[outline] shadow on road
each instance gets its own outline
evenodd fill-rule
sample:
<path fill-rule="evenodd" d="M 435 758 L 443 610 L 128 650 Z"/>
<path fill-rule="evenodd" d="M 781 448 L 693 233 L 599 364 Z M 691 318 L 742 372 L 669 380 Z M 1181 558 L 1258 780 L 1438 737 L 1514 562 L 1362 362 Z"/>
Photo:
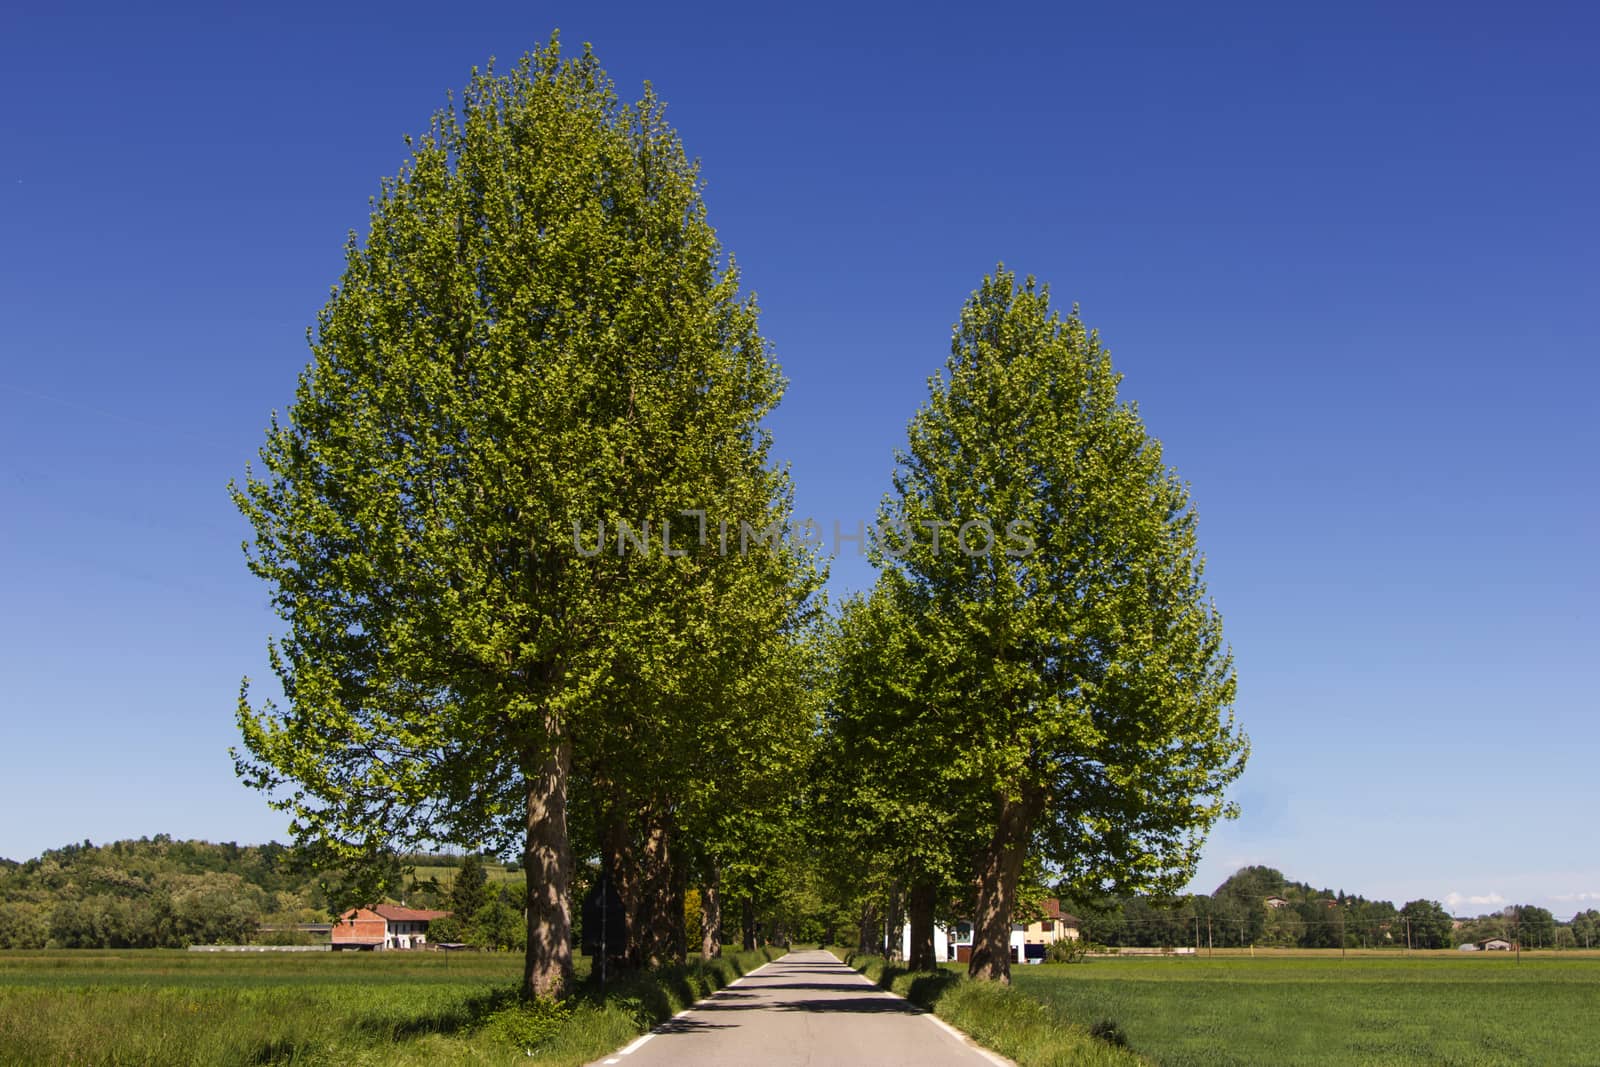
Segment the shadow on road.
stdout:
<path fill-rule="evenodd" d="M 727 1029 L 738 1025 L 734 1023 L 721 1023 L 705 1022 L 691 1017 L 676 1017 L 656 1026 L 654 1032 L 660 1034 L 682 1034 Z M 700 1015 L 700 1010 L 695 1013 Z"/>
<path fill-rule="evenodd" d="M 696 1015 L 724 1012 L 778 1011 L 789 1012 L 876 1014 L 894 1013 L 915 1015 L 924 1013 L 916 1007 L 902 1000 L 874 994 L 794 999 L 776 1002 L 759 1000 L 743 1003 L 728 1003 L 719 998 L 694 1009 Z"/>
<path fill-rule="evenodd" d="M 741 990 L 722 990 L 695 1009 L 696 1013 L 771 1011 L 825 1014 L 891 1014 L 914 1015 L 924 1014 L 922 1009 L 898 997 L 889 997 L 853 978 L 840 979 L 839 966 L 784 966 L 782 974 L 763 975 Z M 837 980 L 804 980 L 809 976 L 825 977 Z"/>

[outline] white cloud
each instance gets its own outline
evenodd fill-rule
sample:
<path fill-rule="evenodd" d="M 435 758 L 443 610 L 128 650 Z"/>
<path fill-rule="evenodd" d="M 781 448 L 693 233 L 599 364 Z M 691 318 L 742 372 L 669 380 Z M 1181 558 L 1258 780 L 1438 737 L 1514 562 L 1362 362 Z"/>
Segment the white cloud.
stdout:
<path fill-rule="evenodd" d="M 1556 901 L 1570 903 L 1600 902 L 1600 892 L 1579 892 L 1575 893 L 1553 895 L 1551 899 Z"/>
<path fill-rule="evenodd" d="M 1480 895 L 1465 895 L 1458 892 L 1451 892 L 1444 897 L 1444 902 L 1450 911 L 1457 911 L 1461 905 L 1488 906 L 1492 907 L 1506 904 L 1508 899 L 1496 892 Z"/>

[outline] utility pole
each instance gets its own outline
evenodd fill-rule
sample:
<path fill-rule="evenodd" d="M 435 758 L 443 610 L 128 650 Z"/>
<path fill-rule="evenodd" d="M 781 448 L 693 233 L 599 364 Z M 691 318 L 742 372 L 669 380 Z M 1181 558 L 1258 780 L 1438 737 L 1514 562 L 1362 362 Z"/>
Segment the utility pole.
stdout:
<path fill-rule="evenodd" d="M 1214 956 L 1214 951 L 1212 931 L 1212 920 L 1208 915 L 1207 922 L 1207 943 L 1208 957 Z"/>
<path fill-rule="evenodd" d="M 1195 915 L 1195 946 L 1196 954 L 1198 955 L 1200 945 L 1199 928 L 1199 916 Z"/>
<path fill-rule="evenodd" d="M 1411 927 L 1410 929 L 1409 917 L 1404 920 L 1406 929 L 1406 943 L 1407 953 L 1409 954 L 1412 949 Z"/>
<path fill-rule="evenodd" d="M 1341 959 L 1346 958 L 1346 944 L 1345 923 L 1346 917 L 1345 908 L 1341 905 L 1339 909 L 1340 919 L 1340 935 Z"/>

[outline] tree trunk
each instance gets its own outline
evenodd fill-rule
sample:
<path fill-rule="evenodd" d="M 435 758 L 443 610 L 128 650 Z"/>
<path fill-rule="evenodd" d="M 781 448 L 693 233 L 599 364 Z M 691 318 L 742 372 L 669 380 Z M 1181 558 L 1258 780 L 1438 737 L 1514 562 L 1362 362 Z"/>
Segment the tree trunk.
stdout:
<path fill-rule="evenodd" d="M 670 833 L 662 821 L 650 817 L 640 858 L 643 905 L 640 923 L 640 958 L 642 965 L 652 967 L 675 961 L 677 949 L 682 945 L 683 912 L 681 899 L 674 892 L 674 872 L 672 867 Z"/>
<path fill-rule="evenodd" d="M 936 890 L 932 881 L 918 881 L 913 883 L 909 893 L 908 905 L 910 932 L 910 949 L 907 964 L 909 969 L 914 971 L 933 970 L 937 967 L 934 942 L 934 914 L 936 899 Z"/>
<path fill-rule="evenodd" d="M 756 949 L 755 912 L 753 897 L 746 896 L 742 903 L 742 940 L 743 948 L 747 951 Z"/>
<path fill-rule="evenodd" d="M 885 940 L 884 957 L 891 962 L 902 962 L 904 958 L 903 901 L 903 890 L 901 881 L 897 879 L 891 882 L 885 924 Z"/>
<path fill-rule="evenodd" d="M 639 915 L 642 905 L 638 864 L 627 816 L 618 808 L 609 813 L 602 838 L 602 861 L 622 904 L 623 949 L 619 955 L 610 957 L 611 965 L 638 966 L 640 956 L 639 933 Z"/>
<path fill-rule="evenodd" d="M 719 873 L 714 865 L 711 875 L 702 891 L 702 921 L 703 925 L 701 951 L 703 956 L 708 959 L 720 958 L 721 954 L 722 920 L 719 886 Z"/>
<path fill-rule="evenodd" d="M 980 871 L 969 976 L 975 979 L 994 980 L 1006 985 L 1010 983 L 1010 930 L 1017 886 L 1024 860 L 1031 821 L 1031 806 L 1027 801 L 1009 798 L 1001 800 L 996 828 L 990 843 L 980 858 Z"/>
<path fill-rule="evenodd" d="M 671 960 L 676 963 L 686 963 L 688 952 L 688 937 L 686 913 L 686 899 L 688 888 L 689 872 L 680 849 L 675 860 L 670 866 L 669 894 L 667 918 L 669 922 Z"/>
<path fill-rule="evenodd" d="M 563 737 L 527 786 L 527 832 L 525 856 L 527 944 L 525 956 L 524 993 L 529 998 L 552 999 L 560 997 L 569 986 L 572 973 L 571 859 L 567 820 L 567 798 L 572 749 L 570 741 Z"/>
<path fill-rule="evenodd" d="M 878 925 L 878 914 L 874 903 L 868 902 L 863 907 L 858 928 L 858 939 L 857 952 L 862 955 L 877 955 L 881 950 L 881 941 Z"/>

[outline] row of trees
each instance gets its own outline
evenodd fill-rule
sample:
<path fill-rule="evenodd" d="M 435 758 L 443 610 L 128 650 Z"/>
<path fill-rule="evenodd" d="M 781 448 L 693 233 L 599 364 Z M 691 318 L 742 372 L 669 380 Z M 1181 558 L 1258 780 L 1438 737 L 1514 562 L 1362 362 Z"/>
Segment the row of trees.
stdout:
<path fill-rule="evenodd" d="M 1255 865 L 1239 870 L 1210 895 L 1189 895 L 1165 900 L 1078 895 L 1062 902 L 1082 920 L 1085 937 L 1108 946 L 1165 946 L 1359 948 L 1406 947 L 1437 950 L 1499 937 L 1517 941 L 1525 948 L 1600 948 L 1600 911 L 1582 911 L 1563 924 L 1546 908 L 1520 904 L 1459 923 L 1439 901 L 1418 898 L 1401 906 L 1289 880 L 1277 869 Z M 1285 901 L 1280 906 L 1267 906 L 1270 897 Z"/>
<path fill-rule="evenodd" d="M 1180 946 L 1243 947 L 1247 946 L 1318 948 L 1408 946 L 1416 948 L 1452 947 L 1452 919 L 1440 903 L 1420 898 L 1398 908 L 1393 904 L 1288 881 L 1277 869 L 1257 866 L 1241 869 L 1209 895 L 1189 895 L 1165 901 L 1080 896 L 1063 902 L 1083 920 L 1085 937 L 1110 946 Z M 1269 897 L 1286 901 L 1280 906 L 1267 906 Z"/>
<path fill-rule="evenodd" d="M 879 526 L 893 533 L 871 547 L 882 576 L 870 594 L 847 602 L 831 635 L 825 743 L 829 770 L 820 804 L 839 828 L 844 870 L 868 866 L 885 885 L 864 884 L 860 930 L 867 941 L 880 900 L 892 927 L 902 906 L 911 923 L 911 966 L 931 966 L 934 920 L 954 913 L 972 918 L 974 933 L 970 972 L 976 977 L 1008 980 L 1010 924 L 1045 880 L 1088 891 L 1176 892 L 1191 876 L 1206 832 L 1227 810 L 1221 792 L 1241 772 L 1248 745 L 1232 724 L 1234 675 L 1217 614 L 1206 599 L 1191 502 L 1133 408 L 1119 398 L 1110 356 L 1074 312 L 1063 320 L 1050 307 L 1048 291 L 1001 270 L 986 280 L 961 312 L 947 363 L 912 423 Z M 1013 537 L 972 548 L 996 527 Z"/>
<path fill-rule="evenodd" d="M 296 841 L 328 868 L 353 872 L 350 894 L 370 901 L 393 885 L 395 853 L 444 844 L 522 856 L 528 994 L 558 995 L 570 979 L 575 902 L 602 882 L 621 904 L 620 964 L 644 965 L 687 953 L 686 893 L 697 888 L 704 952 L 719 951 L 725 905 L 735 905 L 746 944 L 798 922 L 797 894 L 828 901 L 866 930 L 881 892 L 912 917 L 919 963 L 928 963 L 934 917 L 957 909 L 975 917 L 974 975 L 1007 979 L 1009 923 L 1042 873 L 1096 890 L 1174 890 L 1185 882 L 1247 749 L 1231 718 L 1234 670 L 1204 589 L 1189 496 L 1118 389 L 1108 354 L 1075 314 L 1060 319 L 1044 289 L 997 270 L 962 311 L 948 363 L 914 422 L 870 551 L 883 576 L 873 593 L 825 614 L 819 560 L 793 528 L 791 484 L 762 427 L 785 385 L 735 270 L 707 221 L 699 177 L 652 92 L 624 106 L 589 52 L 564 60 L 554 39 L 503 77 L 477 71 L 459 103 L 441 112 L 375 201 L 366 240 L 350 239 L 343 278 L 319 317 L 294 405 L 232 497 L 255 531 L 249 567 L 268 584 L 287 631 L 268 651 L 287 704 L 240 695 L 238 773 L 291 813 Z"/>
<path fill-rule="evenodd" d="M 161 836 L 96 846 L 84 841 L 21 863 L 0 859 L 0 949 L 178 947 L 192 944 L 306 940 L 294 932 L 294 924 L 325 921 L 339 910 L 291 847 L 181 841 Z M 1085 939 L 1110 946 L 1339 947 L 1447 948 L 1497 937 L 1517 940 L 1526 948 L 1600 948 L 1600 911 L 1586 910 L 1563 922 L 1537 906 L 1516 905 L 1463 922 L 1459 928 L 1438 901 L 1415 900 L 1401 906 L 1289 880 L 1272 867 L 1249 867 L 1237 872 L 1212 893 L 1170 898 L 1069 895 L 1061 903 L 1080 919 Z M 896 951 L 908 895 L 888 877 L 840 875 L 837 830 L 817 817 L 826 809 L 811 799 L 801 813 L 819 847 L 789 852 L 767 873 L 774 890 L 761 898 L 749 931 L 752 941 L 854 942 L 862 952 Z M 403 902 L 452 912 L 432 926 L 432 940 L 462 942 L 490 949 L 524 951 L 526 942 L 522 887 L 495 874 L 480 855 L 417 854 L 396 858 L 404 876 Z M 710 934 L 702 891 L 691 886 L 683 899 L 686 943 L 703 949 Z M 1042 870 L 1029 869 L 1019 892 L 1018 918 L 1031 917 L 1047 889 Z M 942 920 L 967 919 L 972 900 L 952 892 L 936 906 Z M 1285 907 L 1266 907 L 1268 897 L 1284 898 Z M 598 862 L 586 874 L 592 884 Z"/>
<path fill-rule="evenodd" d="M 269 583 L 288 632 L 269 649 L 288 707 L 240 696 L 238 772 L 292 813 L 295 838 L 326 866 L 357 873 L 350 896 L 373 900 L 394 886 L 384 855 L 442 844 L 520 855 L 526 874 L 526 984 L 530 995 L 557 995 L 570 980 L 575 902 L 602 874 L 623 900 L 626 934 L 620 962 L 645 964 L 685 954 L 684 891 L 700 885 L 716 952 L 724 900 L 737 903 L 748 926 L 768 895 L 774 856 L 799 847 L 792 818 L 815 739 L 813 648 L 821 572 L 814 554 L 788 536 L 792 489 L 761 425 L 785 387 L 736 272 L 707 221 L 698 174 L 651 92 L 624 106 L 589 52 L 564 60 L 554 40 L 503 77 L 477 71 L 460 102 L 439 113 L 398 177 L 384 182 L 365 242 L 349 241 L 344 277 L 321 314 L 289 421 L 271 424 L 261 463 L 232 494 L 256 532 L 249 566 Z"/>

